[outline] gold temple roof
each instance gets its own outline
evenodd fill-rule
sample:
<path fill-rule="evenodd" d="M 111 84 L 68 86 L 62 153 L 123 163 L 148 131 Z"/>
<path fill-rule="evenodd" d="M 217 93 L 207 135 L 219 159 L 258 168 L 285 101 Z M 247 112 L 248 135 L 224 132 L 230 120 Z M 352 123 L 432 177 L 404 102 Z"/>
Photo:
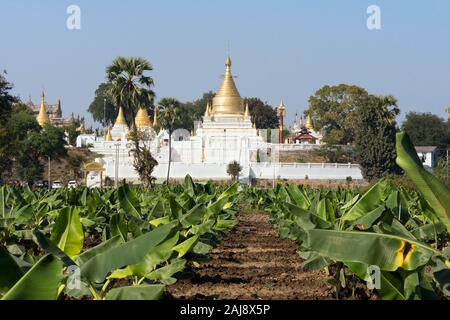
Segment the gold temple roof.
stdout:
<path fill-rule="evenodd" d="M 306 119 L 305 128 L 309 129 L 313 129 L 313 124 L 310 114 L 308 114 Z"/>
<path fill-rule="evenodd" d="M 113 141 L 112 134 L 111 136 L 110 128 L 108 128 L 105 138 L 106 141 Z"/>
<path fill-rule="evenodd" d="M 115 122 L 115 125 L 127 125 L 126 121 L 124 116 L 122 107 L 120 105 L 118 115 Z"/>
<path fill-rule="evenodd" d="M 37 120 L 40 126 L 42 127 L 47 124 L 49 124 L 51 123 L 48 115 L 46 111 L 45 104 L 45 97 L 44 92 L 42 92 L 40 109 L 37 118 Z"/>
<path fill-rule="evenodd" d="M 237 89 L 231 73 L 231 60 L 229 56 L 228 56 L 225 62 L 226 68 L 224 78 L 213 100 L 212 109 L 212 115 L 222 115 L 226 114 L 237 115 L 244 115 L 244 105 L 243 100 L 240 95 Z"/>
<path fill-rule="evenodd" d="M 141 108 L 139 108 L 135 118 L 135 124 L 137 128 L 146 128 L 151 126 L 151 121 L 150 123 L 149 117 L 147 111 L 145 107 Z"/>

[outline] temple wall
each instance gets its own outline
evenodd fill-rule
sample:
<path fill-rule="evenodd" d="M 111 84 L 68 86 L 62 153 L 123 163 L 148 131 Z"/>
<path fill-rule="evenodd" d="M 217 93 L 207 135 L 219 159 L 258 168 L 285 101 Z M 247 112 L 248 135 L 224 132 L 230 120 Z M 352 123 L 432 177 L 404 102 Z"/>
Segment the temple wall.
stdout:
<path fill-rule="evenodd" d="M 280 163 L 276 164 L 270 163 L 253 163 L 243 167 L 241 178 L 246 179 L 250 178 L 263 179 L 303 179 L 307 176 L 308 179 L 317 180 L 327 180 L 331 179 L 340 180 L 344 180 L 348 177 L 352 177 L 353 180 L 359 180 L 363 179 L 359 165 L 342 164 L 316 163 L 307 164 L 301 163 Z M 171 165 L 171 170 L 170 174 L 171 178 L 182 179 L 188 174 L 197 179 L 226 179 L 230 177 L 226 172 L 228 164 L 200 163 L 190 164 L 174 162 Z M 137 176 L 130 162 L 125 161 L 121 161 L 119 168 L 119 179 L 124 179 L 137 180 Z M 159 179 L 164 179 L 167 174 L 167 163 L 161 163 L 154 169 L 154 176 Z M 106 175 L 114 180 L 115 172 L 114 160 L 105 163 L 106 171 Z"/>

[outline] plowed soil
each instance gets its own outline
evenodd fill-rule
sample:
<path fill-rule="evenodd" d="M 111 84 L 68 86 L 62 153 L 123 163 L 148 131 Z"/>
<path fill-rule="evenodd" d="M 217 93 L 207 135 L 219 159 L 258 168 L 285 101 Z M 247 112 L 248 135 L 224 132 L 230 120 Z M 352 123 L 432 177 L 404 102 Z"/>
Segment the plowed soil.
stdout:
<path fill-rule="evenodd" d="M 312 272 L 303 270 L 301 265 L 302 261 L 296 252 L 297 247 L 294 241 L 281 239 L 265 213 L 242 213 L 238 217 L 240 222 L 211 254 L 208 262 L 199 265 L 192 278 L 180 280 L 175 284 L 166 288 L 170 297 L 177 299 L 286 299 L 290 300 L 303 299 L 332 299 L 333 289 L 325 283 L 325 273 L 316 271 Z"/>

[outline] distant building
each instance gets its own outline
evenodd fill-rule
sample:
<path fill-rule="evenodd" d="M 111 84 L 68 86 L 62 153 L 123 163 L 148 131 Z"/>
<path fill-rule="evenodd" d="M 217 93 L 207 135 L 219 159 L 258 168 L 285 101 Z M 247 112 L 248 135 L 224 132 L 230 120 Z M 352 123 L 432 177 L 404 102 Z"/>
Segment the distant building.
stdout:
<path fill-rule="evenodd" d="M 304 125 L 303 122 L 303 116 L 300 117 L 300 123 L 298 120 L 298 114 L 295 115 L 295 120 L 293 128 L 293 132 L 292 136 L 288 139 L 288 143 L 296 144 L 309 145 L 320 145 L 324 136 L 321 133 L 314 130 L 313 122 L 309 114 L 307 115 L 306 120 Z"/>
<path fill-rule="evenodd" d="M 437 147 L 435 146 L 419 146 L 415 147 L 417 153 L 420 159 L 425 167 L 433 168 L 436 167 L 437 163 Z"/>
<path fill-rule="evenodd" d="M 79 117 L 75 118 L 73 112 L 70 117 L 63 117 L 62 114 L 61 100 L 58 99 L 57 104 L 47 104 L 45 101 L 45 96 L 43 91 L 41 97 L 41 102 L 38 106 L 32 103 L 31 99 L 26 103 L 36 117 L 39 124 L 42 126 L 46 124 L 51 124 L 57 127 L 62 127 L 69 126 L 73 125 L 77 127 L 79 131 L 84 131 L 84 118 Z"/>

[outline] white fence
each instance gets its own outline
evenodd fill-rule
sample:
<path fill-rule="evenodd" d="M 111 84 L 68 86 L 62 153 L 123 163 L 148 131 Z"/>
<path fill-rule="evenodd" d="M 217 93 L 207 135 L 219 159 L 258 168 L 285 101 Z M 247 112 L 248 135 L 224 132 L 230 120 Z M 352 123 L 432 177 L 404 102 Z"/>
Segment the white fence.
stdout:
<path fill-rule="evenodd" d="M 348 177 L 357 180 L 363 179 L 359 165 L 351 164 L 310 163 L 309 163 L 252 163 L 244 166 L 240 176 L 243 179 L 253 178 L 258 179 L 301 179 L 326 180 L 330 179 L 337 180 L 344 180 Z M 192 164 L 173 162 L 171 164 L 170 177 L 177 179 L 183 178 L 188 174 L 197 179 L 211 179 L 215 180 L 222 179 L 228 179 L 227 168 L 227 164 L 202 163 Z M 119 179 L 124 179 L 137 180 L 137 175 L 130 161 L 119 162 Z M 158 179 L 162 179 L 166 177 L 168 163 L 161 163 L 154 169 L 154 176 Z M 114 159 L 105 164 L 106 170 L 106 176 L 114 179 L 115 168 Z"/>

